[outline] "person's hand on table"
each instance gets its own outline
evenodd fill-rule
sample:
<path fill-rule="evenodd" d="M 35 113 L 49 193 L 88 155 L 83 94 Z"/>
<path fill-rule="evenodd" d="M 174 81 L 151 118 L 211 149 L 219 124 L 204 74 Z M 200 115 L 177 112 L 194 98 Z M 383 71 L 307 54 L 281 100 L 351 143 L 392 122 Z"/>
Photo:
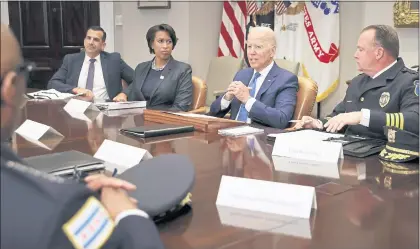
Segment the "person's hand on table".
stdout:
<path fill-rule="evenodd" d="M 350 112 L 348 113 L 343 113 L 333 117 L 330 119 L 328 121 L 324 126 L 325 127 L 327 132 L 336 132 L 341 130 L 344 126 L 349 125 L 355 125 L 360 124 L 360 122 L 362 118 L 362 112 Z"/>
<path fill-rule="evenodd" d="M 76 87 L 77 88 L 73 88 L 72 91 L 75 94 L 82 94 L 82 96 L 88 97 L 92 97 L 94 96 L 92 91 L 91 91 L 87 89 Z"/>
<path fill-rule="evenodd" d="M 126 102 L 127 100 L 128 99 L 126 94 L 124 93 L 120 93 L 112 99 L 114 100 L 112 101 L 117 102 Z"/>
<path fill-rule="evenodd" d="M 313 117 L 307 116 L 303 116 L 301 120 L 299 120 L 293 128 L 296 129 L 303 129 L 301 128 L 310 129 L 322 129 L 322 123 L 320 120 L 312 118 Z"/>

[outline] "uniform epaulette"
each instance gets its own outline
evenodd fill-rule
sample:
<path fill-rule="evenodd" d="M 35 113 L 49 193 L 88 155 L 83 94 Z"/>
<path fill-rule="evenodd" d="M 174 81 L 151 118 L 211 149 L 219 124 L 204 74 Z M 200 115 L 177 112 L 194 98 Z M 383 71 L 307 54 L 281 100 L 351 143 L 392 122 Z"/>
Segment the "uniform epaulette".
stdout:
<path fill-rule="evenodd" d="M 404 72 L 408 72 L 412 74 L 417 74 L 419 73 L 415 70 L 405 67 L 400 71 Z"/>

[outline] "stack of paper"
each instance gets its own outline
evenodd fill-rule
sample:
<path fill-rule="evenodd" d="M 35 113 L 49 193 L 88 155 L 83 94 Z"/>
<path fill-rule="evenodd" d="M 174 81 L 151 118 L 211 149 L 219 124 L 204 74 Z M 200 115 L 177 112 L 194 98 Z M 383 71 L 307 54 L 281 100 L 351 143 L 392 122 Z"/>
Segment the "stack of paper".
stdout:
<path fill-rule="evenodd" d="M 62 93 L 54 89 L 50 89 L 48 90 L 43 90 L 35 92 L 29 93 L 27 94 L 30 99 L 47 99 L 54 100 L 58 99 L 62 100 L 71 98 L 77 96 L 82 95 L 80 94 L 76 94 L 78 95 L 67 93 Z"/>
<path fill-rule="evenodd" d="M 340 138 L 345 136 L 343 134 L 331 133 L 324 132 L 320 131 L 310 130 L 302 130 L 300 131 L 287 132 L 275 134 L 270 134 L 267 136 L 276 138 L 276 142 L 278 140 L 287 140 L 291 139 L 295 141 L 299 141 L 303 142 L 308 141 L 324 141 L 330 138 Z"/>
<path fill-rule="evenodd" d="M 146 106 L 146 101 L 128 101 L 126 102 L 107 102 L 95 103 L 96 106 L 101 110 L 117 110 L 124 109 L 141 108 L 145 108 Z"/>
<path fill-rule="evenodd" d="M 223 129 L 218 130 L 218 134 L 226 136 L 239 136 L 253 134 L 264 133 L 264 130 L 248 126 L 240 126 L 238 127 Z"/>

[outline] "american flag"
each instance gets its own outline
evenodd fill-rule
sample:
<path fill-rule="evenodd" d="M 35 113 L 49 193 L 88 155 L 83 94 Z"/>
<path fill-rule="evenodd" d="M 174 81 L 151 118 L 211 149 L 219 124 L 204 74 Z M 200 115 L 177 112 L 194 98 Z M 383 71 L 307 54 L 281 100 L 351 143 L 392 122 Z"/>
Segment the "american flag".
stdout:
<path fill-rule="evenodd" d="M 254 14 L 258 11 L 258 7 L 256 1 L 250 0 L 248 0 L 247 3 L 247 15 L 250 16 Z"/>
<path fill-rule="evenodd" d="M 247 3 L 244 1 L 224 1 L 223 8 L 222 20 L 220 32 L 219 41 L 218 56 L 231 56 L 237 58 L 243 57 L 245 40 L 247 15 Z"/>
<path fill-rule="evenodd" d="M 277 15 L 281 15 L 285 13 L 287 9 L 291 4 L 291 1 L 277 1 L 276 6 L 276 13 Z"/>

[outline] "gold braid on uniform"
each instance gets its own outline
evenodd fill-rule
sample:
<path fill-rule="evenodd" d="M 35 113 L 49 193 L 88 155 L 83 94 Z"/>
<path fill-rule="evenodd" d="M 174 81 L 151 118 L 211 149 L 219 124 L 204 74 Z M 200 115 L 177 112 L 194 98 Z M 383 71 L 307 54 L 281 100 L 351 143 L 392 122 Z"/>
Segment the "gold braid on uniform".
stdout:
<path fill-rule="evenodd" d="M 382 161 L 380 161 L 383 166 L 383 171 L 386 171 L 395 174 L 405 175 L 409 175 L 418 174 L 419 172 L 419 170 L 418 169 L 414 169 L 403 165 L 390 162 Z"/>
<path fill-rule="evenodd" d="M 402 130 L 404 130 L 404 117 L 402 113 L 386 113 L 386 126 L 390 126 L 398 128 Z"/>
<path fill-rule="evenodd" d="M 395 160 L 402 160 L 406 159 L 410 157 L 410 155 L 406 155 L 395 153 L 391 153 L 384 150 L 382 150 L 380 154 L 380 156 L 381 156 L 386 159 Z"/>
<path fill-rule="evenodd" d="M 414 151 L 406 150 L 393 147 L 389 145 L 386 145 L 386 149 L 394 152 L 408 154 L 406 155 L 419 156 L 419 153 Z"/>

